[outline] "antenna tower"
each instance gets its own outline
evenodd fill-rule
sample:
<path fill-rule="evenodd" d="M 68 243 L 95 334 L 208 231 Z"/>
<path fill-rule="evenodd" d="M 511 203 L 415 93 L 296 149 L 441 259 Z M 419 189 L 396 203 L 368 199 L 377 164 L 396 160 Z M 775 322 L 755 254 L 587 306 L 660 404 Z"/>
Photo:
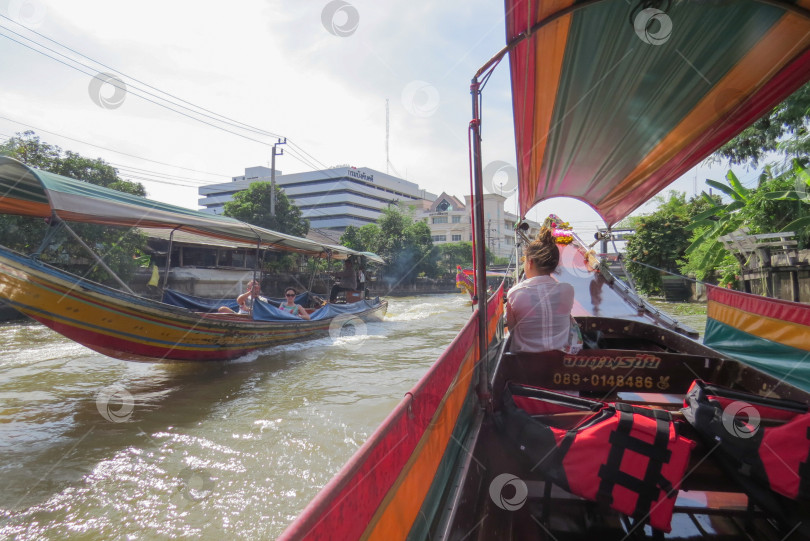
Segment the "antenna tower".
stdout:
<path fill-rule="evenodd" d="M 386 174 L 390 173 L 389 172 L 390 157 L 389 156 L 389 101 L 390 100 L 386 99 L 386 137 L 385 141 L 386 159 Z"/>

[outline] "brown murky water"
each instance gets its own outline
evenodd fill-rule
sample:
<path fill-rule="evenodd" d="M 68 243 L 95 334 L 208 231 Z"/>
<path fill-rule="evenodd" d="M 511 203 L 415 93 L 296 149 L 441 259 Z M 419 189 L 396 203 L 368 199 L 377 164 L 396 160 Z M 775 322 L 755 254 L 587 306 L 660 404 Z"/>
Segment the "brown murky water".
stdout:
<path fill-rule="evenodd" d="M 278 347 L 228 363 L 147 364 L 117 361 L 95 353 L 33 323 L 13 323 L 0 326 L 0 539 L 143 539 L 187 537 L 218 540 L 236 538 L 267 539 L 276 537 L 358 448 L 441 353 L 471 314 L 462 295 L 391 299 L 387 321 L 369 324 L 365 335 L 334 340 L 327 338 Z"/>

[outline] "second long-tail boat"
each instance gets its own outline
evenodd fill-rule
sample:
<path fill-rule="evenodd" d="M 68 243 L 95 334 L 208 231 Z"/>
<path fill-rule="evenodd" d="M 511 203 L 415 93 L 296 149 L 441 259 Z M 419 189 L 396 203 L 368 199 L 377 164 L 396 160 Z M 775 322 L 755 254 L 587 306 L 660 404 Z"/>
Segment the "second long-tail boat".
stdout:
<path fill-rule="evenodd" d="M 232 359 L 282 343 L 328 334 L 336 336 L 353 331 L 357 321 L 382 320 L 388 303 L 375 298 L 342 305 L 328 304 L 312 312 L 308 321 L 279 310 L 277 305 L 256 300 L 250 315 L 218 313 L 217 307 L 163 288 L 160 301 L 134 293 L 74 231 L 69 224 L 74 222 L 133 228 L 143 231 L 159 229 L 185 233 L 187 238 L 226 240 L 242 247 L 303 254 L 318 258 L 346 259 L 353 256 L 383 262 L 377 255 L 357 252 L 341 246 L 326 245 L 250 225 L 231 218 L 207 214 L 108 189 L 29 167 L 15 160 L 0 156 L 0 213 L 40 218 L 49 221 L 49 233 L 40 250 L 44 250 L 57 231 L 72 235 L 118 283 L 118 288 L 104 285 L 42 262 L 37 255 L 22 254 L 0 246 L 0 299 L 22 313 L 75 341 L 103 354 L 120 359 L 144 361 L 192 361 Z"/>

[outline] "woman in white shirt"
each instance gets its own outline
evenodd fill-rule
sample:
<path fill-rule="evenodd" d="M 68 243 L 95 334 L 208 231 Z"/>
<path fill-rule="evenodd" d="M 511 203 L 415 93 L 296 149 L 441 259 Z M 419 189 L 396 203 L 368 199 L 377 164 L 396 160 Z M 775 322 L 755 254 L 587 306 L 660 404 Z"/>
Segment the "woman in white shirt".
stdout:
<path fill-rule="evenodd" d="M 533 241 L 525 249 L 525 279 L 509 290 L 507 304 L 507 322 L 512 340 L 510 352 L 538 352 L 571 347 L 570 340 L 572 321 L 571 312 L 574 300 L 574 289 L 571 284 L 558 282 L 552 275 L 559 262 L 559 250 L 550 229 L 544 227 Z"/>

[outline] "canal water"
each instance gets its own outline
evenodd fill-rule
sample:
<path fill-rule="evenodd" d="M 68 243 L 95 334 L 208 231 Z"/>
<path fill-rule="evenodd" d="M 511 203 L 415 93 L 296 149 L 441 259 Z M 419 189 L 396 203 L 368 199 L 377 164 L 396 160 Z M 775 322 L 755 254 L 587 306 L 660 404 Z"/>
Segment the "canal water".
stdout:
<path fill-rule="evenodd" d="M 324 338 L 274 348 L 228 363 L 149 364 L 118 361 L 95 353 L 35 323 L 13 323 L 0 326 L 0 539 L 144 539 L 188 537 L 198 539 L 273 539 L 282 531 L 367 438 L 448 345 L 471 314 L 469 304 L 461 294 L 391 299 L 385 322 L 369 323 L 364 334 L 335 340 Z"/>

